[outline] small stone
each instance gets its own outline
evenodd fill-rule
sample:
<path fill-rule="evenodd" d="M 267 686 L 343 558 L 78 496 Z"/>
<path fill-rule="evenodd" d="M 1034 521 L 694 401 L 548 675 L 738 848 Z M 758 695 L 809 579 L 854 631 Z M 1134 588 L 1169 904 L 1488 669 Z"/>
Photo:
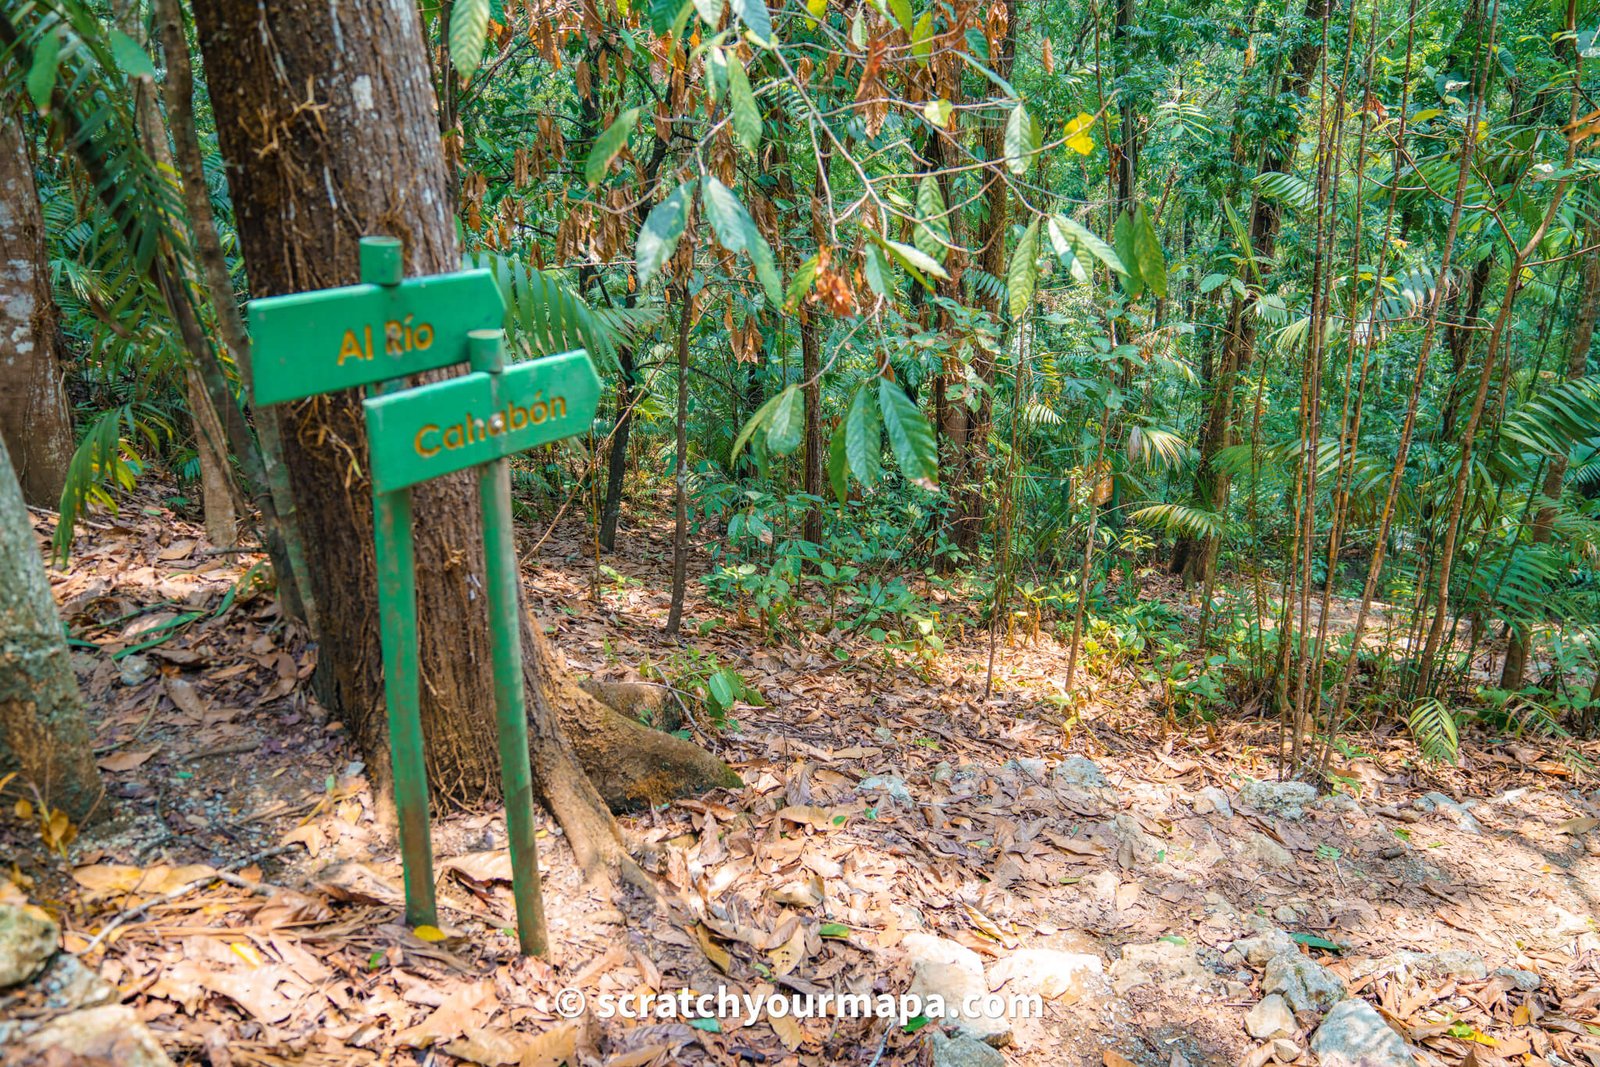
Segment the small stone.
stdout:
<path fill-rule="evenodd" d="M 129 687 L 137 686 L 151 676 L 152 666 L 148 658 L 137 655 L 130 655 L 121 660 L 119 677 L 122 684 Z"/>
<path fill-rule="evenodd" d="M 1291 853 L 1277 842 L 1260 831 L 1254 833 L 1248 838 L 1244 851 L 1246 857 L 1263 867 L 1278 868 L 1290 866 L 1294 862 Z"/>
<path fill-rule="evenodd" d="M 947 782 L 954 776 L 954 771 L 951 765 L 948 761 L 940 761 L 935 767 L 931 776 L 931 780 L 936 783 L 942 783 Z"/>
<path fill-rule="evenodd" d="M 1009 1044 L 1012 1038 L 1012 1021 L 1002 1014 L 963 1015 L 960 1010 L 970 999 L 981 1006 L 990 1004 L 982 959 L 972 949 L 951 940 L 924 933 L 912 933 L 900 942 L 912 965 L 913 978 L 909 992 L 925 1004 L 937 995 L 944 1005 L 943 1022 L 953 1030 L 997 1047 Z"/>
<path fill-rule="evenodd" d="M 1279 922 L 1286 924 L 1296 924 L 1299 920 L 1299 914 L 1295 907 L 1291 905 L 1282 905 L 1274 909 L 1273 916 Z"/>
<path fill-rule="evenodd" d="M 892 730 L 884 726 L 878 726 L 874 728 L 874 736 L 882 743 L 889 744 L 894 742 L 895 736 Z"/>
<path fill-rule="evenodd" d="M 54 1019 L 28 1036 L 22 1043 L 22 1051 L 42 1054 L 59 1050 L 76 1055 L 67 1057 L 68 1062 L 112 1063 L 122 1067 L 173 1067 L 171 1062 L 154 1036 L 131 1007 L 120 1003 L 67 1013 Z"/>
<path fill-rule="evenodd" d="M 1493 972 L 1496 976 L 1509 979 L 1516 990 L 1527 992 L 1538 990 L 1542 984 L 1541 976 L 1531 971 L 1507 966 L 1498 968 Z"/>
<path fill-rule="evenodd" d="M 1482 827 L 1468 809 L 1475 801 L 1459 803 L 1439 792 L 1430 792 L 1414 801 L 1413 806 L 1418 810 L 1428 813 L 1443 812 L 1451 817 L 1461 831 L 1470 834 L 1480 834 Z"/>
<path fill-rule="evenodd" d="M 1348 995 L 1344 982 L 1330 971 L 1303 955 L 1285 953 L 1270 960 L 1265 968 L 1262 986 L 1264 993 L 1280 993 L 1293 1012 L 1325 1012 Z"/>
<path fill-rule="evenodd" d="M 0 989 L 29 980 L 37 974 L 56 951 L 60 928 L 44 911 L 30 904 L 0 904 Z"/>
<path fill-rule="evenodd" d="M 1048 1000 L 1062 1000 L 1067 1004 L 1075 1004 L 1091 996 L 1103 995 L 1109 991 L 1101 958 L 1096 955 L 1048 949 L 1024 949 L 1014 953 L 988 967 L 987 976 L 991 990 L 999 990 L 1003 985 L 1008 993 L 1037 994 Z"/>
<path fill-rule="evenodd" d="M 994 1048 L 972 1037 L 962 1034 L 949 1037 L 937 1029 L 930 1029 L 929 1038 L 932 1050 L 932 1067 L 1005 1067 L 1006 1061 L 1004 1056 Z"/>
<path fill-rule="evenodd" d="M 1258 1040 L 1268 1040 L 1293 1037 L 1298 1030 L 1298 1024 L 1285 999 L 1280 994 L 1271 994 L 1255 1005 L 1245 1016 L 1245 1027 L 1250 1036 Z"/>
<path fill-rule="evenodd" d="M 1292 781 L 1252 781 L 1245 784 L 1238 793 L 1242 802 L 1263 813 L 1277 815 L 1290 820 L 1302 819 L 1306 809 L 1317 800 L 1317 788 L 1308 782 Z"/>
<path fill-rule="evenodd" d="M 1055 767 L 1053 777 L 1054 785 L 1058 788 L 1097 789 L 1109 788 L 1110 783 L 1099 766 L 1092 760 L 1082 756 L 1075 755 L 1067 758 Z"/>
<path fill-rule="evenodd" d="M 1226 793 L 1217 786 L 1209 786 L 1199 791 L 1193 805 L 1195 812 L 1202 815 L 1215 813 L 1225 818 L 1231 818 L 1233 814 L 1233 809 Z"/>
<path fill-rule="evenodd" d="M 1261 968 L 1274 958 L 1283 954 L 1299 955 L 1299 946 L 1284 930 L 1273 928 L 1252 937 L 1233 942 L 1232 951 L 1240 952 L 1245 962 L 1254 967 Z"/>
<path fill-rule="evenodd" d="M 1410 1067 L 1412 1060 L 1403 1037 L 1387 1025 L 1375 1009 L 1362 999 L 1348 999 L 1334 1006 L 1311 1040 L 1311 1049 L 1317 1054 L 1321 1067 Z"/>
<path fill-rule="evenodd" d="M 862 780 L 856 787 L 858 793 L 878 791 L 886 792 L 892 800 L 904 807 L 911 807 L 914 803 L 913 797 L 907 784 L 902 777 L 892 775 L 880 776 L 875 775 Z"/>
<path fill-rule="evenodd" d="M 1299 1059 L 1303 1053 L 1302 1047 L 1292 1040 L 1285 1038 L 1280 1038 L 1272 1041 L 1272 1053 L 1275 1060 L 1282 1063 L 1291 1063 Z"/>
<path fill-rule="evenodd" d="M 1048 766 L 1047 761 L 1041 758 L 1018 758 L 1006 761 L 1002 766 L 1002 771 L 1036 780 L 1041 782 L 1045 781 L 1048 774 Z"/>

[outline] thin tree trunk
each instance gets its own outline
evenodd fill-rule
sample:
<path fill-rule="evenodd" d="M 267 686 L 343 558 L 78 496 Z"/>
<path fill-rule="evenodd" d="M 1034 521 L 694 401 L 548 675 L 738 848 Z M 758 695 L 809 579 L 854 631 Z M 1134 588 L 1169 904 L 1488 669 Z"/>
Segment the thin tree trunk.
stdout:
<path fill-rule="evenodd" d="M 74 449 L 71 413 L 66 397 L 59 341 L 58 313 L 51 290 L 44 230 L 31 159 L 21 120 L 0 114 L 0 244 L 7 250 L 0 257 L 0 435 L 7 443 L 24 499 L 32 506 L 58 508 Z"/>
<path fill-rule="evenodd" d="M 689 336 L 693 314 L 693 303 L 686 289 L 680 289 L 679 318 L 676 346 L 676 391 L 674 502 L 675 523 L 674 528 L 671 597 L 665 632 L 675 636 L 679 631 L 685 598 L 688 544 L 687 523 L 687 413 Z"/>
<path fill-rule="evenodd" d="M 63 810 L 78 823 L 95 814 L 103 794 L 83 706 L 39 548 L 4 439 L 0 437 L 0 778 L 15 769 L 38 790 L 49 808 Z"/>
<path fill-rule="evenodd" d="M 201 0 L 194 9 L 243 249 L 255 293 L 265 296 L 347 284 L 356 280 L 358 239 L 365 234 L 391 234 L 403 240 L 412 273 L 454 270 L 460 263 L 416 8 L 375 0 L 357 0 L 332 7 L 314 0 Z M 285 453 L 321 622 L 317 683 L 326 703 L 344 718 L 377 767 L 387 765 L 371 501 L 361 400 L 350 390 L 284 405 Z M 477 804 L 499 793 L 489 673 L 489 633 L 483 609 L 482 534 L 470 472 L 428 481 L 414 490 L 420 669 L 424 679 L 421 708 L 430 783 L 441 801 Z M 525 615 L 522 634 L 535 784 L 592 877 L 632 868 L 606 806 L 655 801 L 683 791 L 736 781 L 726 766 L 696 746 L 625 719 L 571 683 Z"/>
<path fill-rule="evenodd" d="M 1590 247 L 1583 257 L 1583 293 L 1572 332 L 1565 377 L 1568 382 L 1583 377 L 1586 373 L 1589 354 L 1600 310 L 1600 223 L 1591 220 L 1586 239 Z M 1530 544 L 1536 546 L 1550 542 L 1568 465 L 1568 456 L 1560 455 L 1551 458 L 1542 489 L 1542 495 L 1549 503 L 1541 505 L 1535 517 L 1530 536 Z M 1531 643 L 1530 633 L 1524 628 L 1512 634 L 1500 680 L 1501 689 L 1516 690 L 1522 687 Z"/>

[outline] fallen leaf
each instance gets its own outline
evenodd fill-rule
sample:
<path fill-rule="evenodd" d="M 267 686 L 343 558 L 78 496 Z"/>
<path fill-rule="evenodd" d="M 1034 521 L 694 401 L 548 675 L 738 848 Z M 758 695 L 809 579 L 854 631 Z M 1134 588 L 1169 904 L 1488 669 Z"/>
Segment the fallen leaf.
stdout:
<path fill-rule="evenodd" d="M 787 1049 L 792 1052 L 801 1046 L 806 1040 L 807 1036 L 803 1028 L 798 1021 L 787 1015 L 774 1015 L 768 1014 L 767 1020 L 774 1031 Z"/>
<path fill-rule="evenodd" d="M 154 896 L 166 894 L 189 883 L 215 875 L 215 869 L 205 865 L 193 864 L 174 867 L 160 864 L 146 868 L 120 864 L 97 864 L 74 868 L 72 878 L 89 893 L 90 898 L 129 893 Z"/>
<path fill-rule="evenodd" d="M 123 772 L 135 769 L 147 761 L 159 751 L 159 747 L 142 750 L 125 750 L 113 753 L 98 760 L 97 764 L 101 770 L 111 772 Z"/>
<path fill-rule="evenodd" d="M 789 975 L 806 957 L 806 940 L 804 930 L 798 926 L 788 940 L 770 952 L 769 956 L 774 974 L 778 976 Z"/>
<path fill-rule="evenodd" d="M 673 1046 L 663 1043 L 657 1043 L 605 1060 L 604 1067 L 642 1067 L 669 1050 Z"/>
<path fill-rule="evenodd" d="M 692 931 L 705 955 L 715 966 L 725 974 L 730 973 L 732 960 L 730 953 L 714 940 L 711 932 L 705 925 L 697 923 Z"/>
<path fill-rule="evenodd" d="M 443 1051 L 451 1055 L 485 1067 L 502 1067 L 509 1064 L 521 1064 L 526 1046 L 525 1034 L 498 1027 L 483 1027 L 443 1046 Z"/>
<path fill-rule="evenodd" d="M 1104 1050 L 1102 1057 L 1104 1067 L 1138 1067 L 1131 1060 L 1112 1050 Z"/>
<path fill-rule="evenodd" d="M 575 1059 L 578 1028 L 575 1022 L 568 1022 L 556 1026 L 538 1035 L 525 1044 L 518 1067 L 557 1067 Z"/>
<path fill-rule="evenodd" d="M 1556 833 L 1576 836 L 1584 834 L 1600 826 L 1600 820 L 1594 817 L 1586 816 L 1570 819 L 1558 825 L 1556 829 Z"/>
<path fill-rule="evenodd" d="M 436 926 L 429 924 L 424 924 L 414 927 L 412 933 L 419 939 L 430 943 L 443 941 L 447 939 L 447 935 Z"/>
<path fill-rule="evenodd" d="M 191 539 L 184 539 L 175 542 L 158 552 L 156 558 L 163 561 L 173 561 L 190 557 L 198 541 Z"/>

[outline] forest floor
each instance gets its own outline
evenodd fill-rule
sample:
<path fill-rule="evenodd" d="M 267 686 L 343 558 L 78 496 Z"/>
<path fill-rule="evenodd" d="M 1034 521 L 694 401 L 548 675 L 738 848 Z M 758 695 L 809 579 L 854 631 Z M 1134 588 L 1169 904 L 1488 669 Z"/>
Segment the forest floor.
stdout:
<path fill-rule="evenodd" d="M 1600 784 L 1589 773 L 1600 746 L 1465 739 L 1460 767 L 1426 768 L 1400 737 L 1355 737 L 1334 768 L 1350 792 L 1313 799 L 1275 781 L 1276 722 L 1226 713 L 1215 723 L 1174 724 L 1127 667 L 1105 670 L 1088 705 L 1064 710 L 1059 696 L 1066 651 L 1049 637 L 999 649 L 994 697 L 984 702 L 986 635 L 972 633 L 929 660 L 891 659 L 865 636 L 804 634 L 774 646 L 690 583 L 684 642 L 739 670 L 766 699 L 709 742 L 747 783 L 623 819 L 669 903 L 603 899 L 585 886 L 557 826 L 541 816 L 541 856 L 552 949 L 549 962 L 516 957 L 502 818 L 494 811 L 447 814 L 434 824 L 441 928 L 410 931 L 400 918 L 400 868 L 358 753 L 309 692 L 314 654 L 248 581 L 254 556 L 208 553 L 201 533 L 149 499 L 86 531 L 66 572 L 51 572 L 91 711 L 113 814 L 56 854 L 9 808 L 0 819 L 0 853 L 14 858 L 0 901 L 29 897 L 61 920 L 64 951 L 44 980 L 0 995 L 0 1018 L 27 1025 L 107 997 L 132 1006 L 177 1062 L 235 1065 L 411 1063 L 556 1064 L 978 1064 L 994 1054 L 880 1019 L 560 1019 L 556 992 L 573 987 L 589 997 L 679 990 L 902 992 L 977 975 L 984 988 L 1044 995 L 1041 1017 L 984 1021 L 1009 1064 L 1166 1067 L 1317 1061 L 1307 1046 L 1330 987 L 1366 1000 L 1409 1041 L 1420 1064 L 1600 1066 Z M 663 635 L 671 530 L 635 523 L 597 590 L 586 528 L 562 524 L 525 562 L 529 604 L 575 672 L 625 678 L 680 649 Z M 1305 1010 L 1264 1041 L 1250 1037 L 1244 1018 L 1272 988 Z M 74 956 L 115 988 L 58 977 Z"/>

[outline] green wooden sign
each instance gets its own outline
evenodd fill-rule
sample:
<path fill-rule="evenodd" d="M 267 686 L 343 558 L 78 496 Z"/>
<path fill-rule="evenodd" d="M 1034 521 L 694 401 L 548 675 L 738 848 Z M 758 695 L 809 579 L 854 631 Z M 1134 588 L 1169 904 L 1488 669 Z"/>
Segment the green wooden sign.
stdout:
<path fill-rule="evenodd" d="M 268 405 L 401 377 L 466 361 L 466 335 L 474 329 L 500 327 L 505 309 L 500 289 L 487 269 L 405 279 L 397 284 L 365 284 L 252 300 L 249 305 L 255 403 Z"/>
<path fill-rule="evenodd" d="M 509 366 L 500 374 L 475 373 L 365 400 L 374 492 L 391 492 L 451 472 L 478 465 L 588 430 L 597 407 L 601 385 L 586 352 L 576 351 Z"/>

